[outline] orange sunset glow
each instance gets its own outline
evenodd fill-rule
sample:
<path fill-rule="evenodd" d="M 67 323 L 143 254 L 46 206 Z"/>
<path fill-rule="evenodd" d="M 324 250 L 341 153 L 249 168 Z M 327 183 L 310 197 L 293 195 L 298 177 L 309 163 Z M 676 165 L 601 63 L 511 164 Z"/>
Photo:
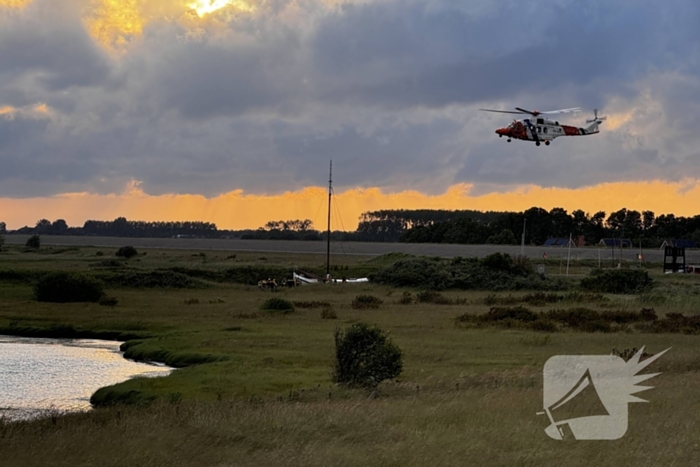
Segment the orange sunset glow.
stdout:
<path fill-rule="evenodd" d="M 151 196 L 144 193 L 136 184 L 122 194 L 104 196 L 84 193 L 60 195 L 48 198 L 20 199 L 0 199 L 0 209 L 9 227 L 16 228 L 26 225 L 32 225 L 41 218 L 52 220 L 63 217 L 69 225 L 80 226 L 87 220 L 110 220 L 122 216 L 132 220 L 148 220 L 171 221 L 182 220 L 215 222 L 220 229 L 245 229 L 262 227 L 269 220 L 311 219 L 317 229 L 325 229 L 327 193 L 323 188 L 311 187 L 300 191 L 271 196 L 247 195 L 237 190 L 211 199 L 196 195 L 173 195 Z M 359 216 L 364 212 L 385 209 L 467 209 L 485 211 L 522 211 L 534 206 L 549 210 L 555 207 L 562 207 L 570 211 L 581 209 L 591 214 L 600 210 L 609 213 L 624 208 L 641 211 L 650 210 L 658 214 L 668 213 L 670 205 L 675 215 L 690 216 L 698 214 L 697 200 L 700 196 L 700 181 L 687 181 L 675 184 L 659 182 L 601 184 L 597 186 L 579 189 L 549 189 L 535 186 L 525 187 L 509 193 L 495 193 L 479 196 L 469 196 L 469 185 L 455 186 L 442 195 L 430 196 L 414 191 L 387 194 L 376 188 L 351 190 L 336 194 L 333 221 L 333 230 L 355 230 Z"/>

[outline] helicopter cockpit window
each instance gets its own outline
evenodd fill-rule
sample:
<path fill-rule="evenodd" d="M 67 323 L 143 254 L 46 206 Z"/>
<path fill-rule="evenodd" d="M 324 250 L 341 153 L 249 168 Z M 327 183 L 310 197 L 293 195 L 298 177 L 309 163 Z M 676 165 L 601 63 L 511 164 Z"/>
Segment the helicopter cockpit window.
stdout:
<path fill-rule="evenodd" d="M 538 119 L 537 120 L 537 124 L 539 125 L 543 125 L 544 123 L 544 119 L 540 118 Z"/>

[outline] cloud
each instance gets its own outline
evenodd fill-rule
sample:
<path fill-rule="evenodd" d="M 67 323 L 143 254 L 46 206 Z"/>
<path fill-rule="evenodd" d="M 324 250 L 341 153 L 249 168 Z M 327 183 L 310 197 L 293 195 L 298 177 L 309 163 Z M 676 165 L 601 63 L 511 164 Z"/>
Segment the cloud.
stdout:
<path fill-rule="evenodd" d="M 700 6 L 692 0 L 672 0 L 661 4 L 624 0 L 618 2 L 559 0 L 515 1 L 381 0 L 353 2 L 310 0 L 268 0 L 232 2 L 210 13 L 197 13 L 188 0 L 36 0 L 0 10 L 0 109 L 33 109 L 38 103 L 46 104 L 47 116 L 0 110 L 0 165 L 0 197 L 49 196 L 67 192 L 117 193 L 129 179 L 141 179 L 143 192 L 155 195 L 190 193 L 212 198 L 239 189 L 252 194 L 278 194 L 320 184 L 326 178 L 328 159 L 335 159 L 339 189 L 379 187 L 388 193 L 409 190 L 437 196 L 451 186 L 468 184 L 473 193 L 508 192 L 523 186 L 582 188 L 604 183 L 700 178 L 694 123 L 700 119 L 700 51 L 697 28 Z M 601 109 L 610 116 L 599 136 L 560 139 L 548 148 L 498 139 L 493 130 L 510 122 L 507 116 L 478 114 L 478 107 L 510 108 L 517 105 L 542 109 L 576 106 Z M 580 115 L 565 120 L 578 125 L 591 115 Z"/>

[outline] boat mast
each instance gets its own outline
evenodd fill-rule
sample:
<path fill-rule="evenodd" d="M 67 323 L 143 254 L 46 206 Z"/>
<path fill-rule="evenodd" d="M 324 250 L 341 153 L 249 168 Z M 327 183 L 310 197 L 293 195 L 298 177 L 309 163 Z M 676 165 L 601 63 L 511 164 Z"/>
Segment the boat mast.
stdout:
<path fill-rule="evenodd" d="M 328 199 L 328 212 L 327 235 L 327 249 L 326 272 L 326 279 L 330 281 L 330 256 L 331 234 L 331 209 L 332 187 L 332 159 L 330 162 L 329 186 Z"/>

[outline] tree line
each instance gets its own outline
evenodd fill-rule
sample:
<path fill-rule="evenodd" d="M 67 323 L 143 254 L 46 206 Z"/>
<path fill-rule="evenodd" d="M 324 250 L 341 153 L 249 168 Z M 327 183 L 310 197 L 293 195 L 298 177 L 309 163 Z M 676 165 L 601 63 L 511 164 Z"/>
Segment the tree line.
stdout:
<path fill-rule="evenodd" d="M 564 208 L 554 208 L 549 211 L 536 206 L 523 212 L 504 212 L 487 221 L 469 216 L 459 217 L 439 222 L 426 223 L 406 230 L 398 239 L 403 242 L 421 243 L 514 244 L 519 243 L 524 228 L 526 244 L 542 245 L 549 238 L 583 237 L 586 245 L 594 245 L 604 238 L 628 238 L 636 244 L 642 242 L 645 247 L 658 247 L 667 239 L 688 239 L 700 244 L 700 215 L 684 217 L 667 214 L 656 216 L 654 212 L 622 209 L 608 214 L 603 211 L 590 214 L 578 209 L 569 214 Z"/>
<path fill-rule="evenodd" d="M 217 238 L 221 232 L 217 230 L 216 224 L 206 222 L 192 221 L 181 222 L 177 221 L 171 222 L 145 221 L 130 221 L 122 216 L 112 221 L 87 220 L 82 227 L 69 227 L 64 219 L 59 219 L 52 222 L 46 219 L 39 220 L 33 228 L 27 226 L 11 232 L 22 234 L 57 235 L 102 236 L 127 237 L 178 237 Z"/>
<path fill-rule="evenodd" d="M 357 229 L 351 232 L 333 231 L 330 239 L 338 241 L 486 244 L 519 244 L 525 223 L 525 244 L 541 245 L 550 237 L 584 237 L 586 245 L 597 244 L 602 238 L 629 238 L 636 244 L 641 241 L 645 247 L 658 247 L 666 239 L 688 239 L 700 244 L 700 215 L 685 217 L 666 214 L 656 216 L 654 212 L 622 209 L 608 214 L 604 210 L 590 214 L 578 209 L 570 213 L 562 208 L 554 208 L 548 211 L 537 206 L 522 212 L 505 212 L 462 210 L 385 210 L 365 212 L 360 217 Z M 258 229 L 238 230 L 220 230 L 214 223 L 195 221 L 169 222 L 133 221 L 120 217 L 112 221 L 87 220 L 82 227 L 69 227 L 64 219 L 52 221 L 40 219 L 33 228 L 28 226 L 8 233 L 58 235 L 77 235 L 131 237 L 162 237 L 269 239 L 321 241 L 326 239 L 326 232 L 316 230 L 309 219 L 270 221 Z M 5 223 L 0 221 L 0 234 L 6 232 Z"/>

